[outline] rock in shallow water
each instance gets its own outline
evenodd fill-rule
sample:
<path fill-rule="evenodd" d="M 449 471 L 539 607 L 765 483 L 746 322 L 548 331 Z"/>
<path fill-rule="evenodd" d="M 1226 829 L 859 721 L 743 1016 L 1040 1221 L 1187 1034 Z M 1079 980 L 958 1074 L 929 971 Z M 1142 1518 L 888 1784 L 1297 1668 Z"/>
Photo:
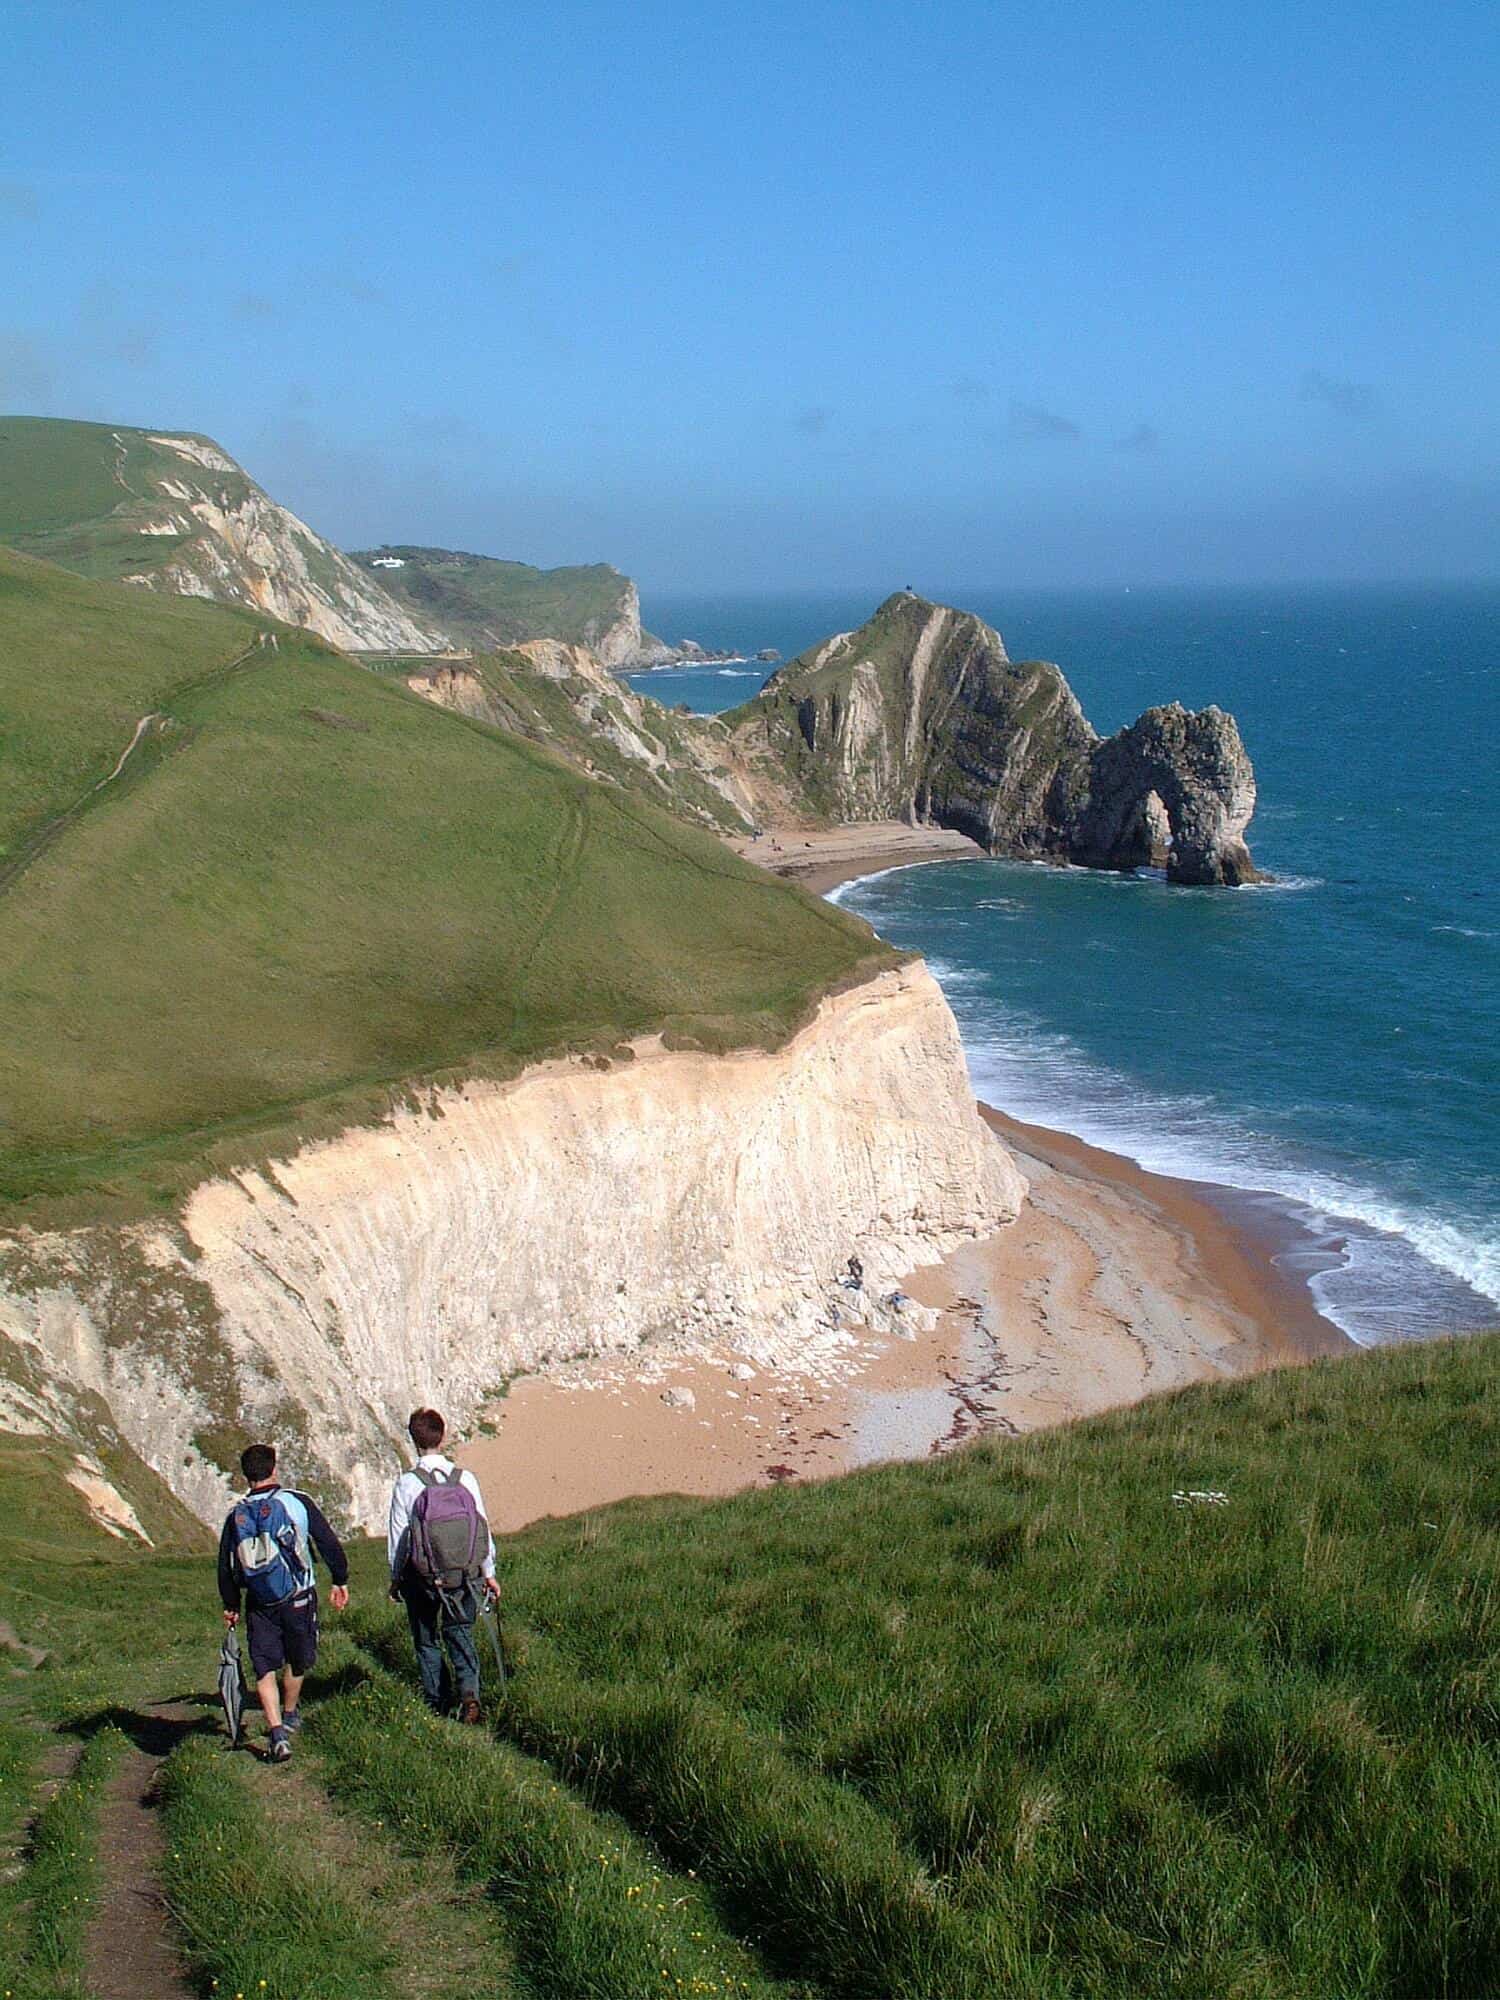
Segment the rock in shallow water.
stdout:
<path fill-rule="evenodd" d="M 1094 867 L 1129 868 L 1156 863 L 1165 865 L 1169 880 L 1186 884 L 1237 885 L 1258 879 L 1244 837 L 1257 798 L 1254 774 L 1233 718 L 1214 705 L 1194 714 L 1174 703 L 1146 711 L 1136 722 L 1096 747 L 1089 758 L 1087 793 L 1067 827 L 1072 859 Z"/>

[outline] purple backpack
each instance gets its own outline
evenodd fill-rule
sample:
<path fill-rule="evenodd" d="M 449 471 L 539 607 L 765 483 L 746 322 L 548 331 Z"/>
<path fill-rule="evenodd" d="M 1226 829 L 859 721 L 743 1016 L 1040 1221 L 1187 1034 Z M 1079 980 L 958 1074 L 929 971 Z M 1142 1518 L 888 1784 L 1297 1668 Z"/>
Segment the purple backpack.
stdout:
<path fill-rule="evenodd" d="M 410 1562 L 415 1572 L 440 1593 L 454 1592 L 480 1578 L 488 1531 L 471 1492 L 461 1481 L 461 1473 L 456 1467 L 447 1472 L 417 1467 L 416 1474 L 424 1487 L 413 1503 L 410 1519 Z"/>

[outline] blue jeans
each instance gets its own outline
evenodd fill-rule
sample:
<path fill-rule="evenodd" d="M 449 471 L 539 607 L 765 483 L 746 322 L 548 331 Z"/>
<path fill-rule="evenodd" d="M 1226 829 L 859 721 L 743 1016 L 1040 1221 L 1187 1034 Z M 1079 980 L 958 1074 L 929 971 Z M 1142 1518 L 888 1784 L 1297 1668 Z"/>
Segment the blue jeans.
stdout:
<path fill-rule="evenodd" d="M 478 1695 L 480 1674 L 473 1629 L 478 1612 L 478 1592 L 473 1585 L 465 1585 L 452 1600 L 455 1609 L 450 1613 L 434 1591 L 420 1579 L 410 1577 L 401 1584 L 401 1594 L 408 1613 L 423 1695 L 429 1706 L 444 1715 L 465 1698 Z"/>

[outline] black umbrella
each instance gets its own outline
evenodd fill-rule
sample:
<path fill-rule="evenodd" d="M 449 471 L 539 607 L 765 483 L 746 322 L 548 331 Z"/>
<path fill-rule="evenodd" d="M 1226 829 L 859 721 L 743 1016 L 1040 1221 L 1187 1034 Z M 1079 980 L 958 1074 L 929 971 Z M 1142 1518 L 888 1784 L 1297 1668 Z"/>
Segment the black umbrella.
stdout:
<path fill-rule="evenodd" d="M 226 1627 L 221 1651 L 218 1684 L 219 1697 L 231 1746 L 237 1745 L 241 1737 L 246 1696 L 246 1688 L 237 1632 L 236 1628 Z"/>

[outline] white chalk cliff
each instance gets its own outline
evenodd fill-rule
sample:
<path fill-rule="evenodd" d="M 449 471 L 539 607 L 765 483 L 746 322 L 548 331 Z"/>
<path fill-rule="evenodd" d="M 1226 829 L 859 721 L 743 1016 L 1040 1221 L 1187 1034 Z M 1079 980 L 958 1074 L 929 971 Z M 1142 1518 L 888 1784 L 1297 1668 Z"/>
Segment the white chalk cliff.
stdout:
<path fill-rule="evenodd" d="M 148 550 L 153 539 L 171 539 L 176 544 L 168 560 L 151 562 L 123 580 L 149 588 L 243 605 L 313 631 L 334 645 L 352 650 L 438 652 L 449 644 L 445 636 L 413 617 L 352 560 L 264 492 L 217 444 L 190 435 L 150 434 L 148 441 L 161 456 L 153 463 L 137 450 L 135 476 L 145 489 L 142 495 L 121 503 L 120 515 L 129 520 Z M 119 433 L 122 462 L 126 453 L 126 437 Z M 160 469 L 163 460 L 177 462 L 170 471 Z"/>
<path fill-rule="evenodd" d="M 0 1238 L 0 1325 L 14 1360 L 0 1387 L 0 1424 L 75 1432 L 104 1407 L 113 1430 L 204 1518 L 214 1518 L 230 1489 L 210 1443 L 216 1432 L 273 1428 L 298 1440 L 294 1462 L 345 1489 L 351 1519 L 376 1526 L 409 1408 L 436 1401 L 462 1426 L 507 1376 L 579 1355 L 664 1343 L 726 1343 L 769 1364 L 792 1362 L 819 1333 L 855 1316 L 890 1325 L 903 1310 L 889 1298 L 901 1275 L 1014 1218 L 1025 1191 L 1014 1163 L 978 1118 L 953 1017 L 925 967 L 908 963 L 822 1002 L 814 1019 L 778 1051 L 712 1056 L 643 1043 L 629 1062 L 554 1061 L 507 1083 L 469 1082 L 256 1171 L 201 1183 L 176 1225 Z M 865 1266 L 862 1293 L 839 1284 L 851 1255 Z"/>

